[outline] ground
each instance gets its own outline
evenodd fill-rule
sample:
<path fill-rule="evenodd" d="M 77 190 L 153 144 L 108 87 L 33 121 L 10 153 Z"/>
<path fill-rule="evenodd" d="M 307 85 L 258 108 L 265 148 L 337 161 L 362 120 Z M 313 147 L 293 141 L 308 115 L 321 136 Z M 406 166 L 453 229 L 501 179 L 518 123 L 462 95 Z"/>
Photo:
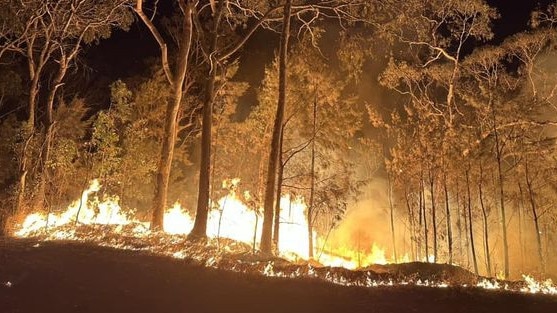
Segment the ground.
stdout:
<path fill-rule="evenodd" d="M 430 313 L 443 312 L 543 312 L 548 313 L 557 312 L 557 297 L 481 290 L 474 288 L 435 288 L 406 286 L 369 288 L 343 287 L 312 279 L 269 278 L 254 274 L 243 274 L 206 268 L 187 261 L 152 255 L 144 252 L 119 250 L 67 242 L 40 242 L 29 240 L 0 239 L 0 313 L 35 312 L 39 313 L 88 312 L 116 313 L 137 312 L 212 312 L 242 313 L 257 312 L 323 312 L 426 312 Z"/>

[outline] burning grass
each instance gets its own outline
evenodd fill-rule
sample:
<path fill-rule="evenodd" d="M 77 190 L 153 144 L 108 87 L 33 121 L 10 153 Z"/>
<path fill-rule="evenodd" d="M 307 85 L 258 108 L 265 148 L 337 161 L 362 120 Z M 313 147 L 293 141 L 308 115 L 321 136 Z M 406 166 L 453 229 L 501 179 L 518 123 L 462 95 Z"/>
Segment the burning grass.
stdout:
<path fill-rule="evenodd" d="M 299 260 L 294 262 L 278 257 L 265 257 L 253 252 L 253 247 L 244 243 L 224 238 L 201 241 L 189 241 L 185 235 L 174 235 L 161 232 L 137 232 L 138 225 L 129 224 L 124 226 L 118 225 L 96 225 L 62 226 L 54 228 L 37 230 L 28 236 L 41 241 L 66 241 L 86 243 L 119 249 L 140 251 L 185 260 L 202 266 L 242 273 L 257 274 L 270 277 L 317 279 L 338 285 L 372 288 L 377 287 L 414 286 L 440 288 L 479 288 L 488 290 L 537 294 L 557 295 L 557 289 L 551 281 L 539 282 L 528 276 L 522 281 L 505 281 L 477 276 L 467 270 L 451 265 L 416 262 L 399 264 L 375 265 L 356 270 L 352 270 L 340 267 L 325 266 L 314 261 Z"/>
<path fill-rule="evenodd" d="M 99 181 L 93 181 L 90 187 L 82 193 L 82 197 L 60 213 L 35 213 L 28 215 L 14 233 L 15 237 L 34 238 L 44 241 L 61 241 L 83 242 L 120 249 L 142 251 L 197 263 L 202 266 L 244 273 L 258 273 L 268 277 L 312 278 L 344 286 L 368 287 L 408 285 L 439 288 L 456 287 L 473 288 L 526 293 L 537 293 L 557 295 L 557 287 L 549 280 L 541 283 L 526 275 L 523 281 L 511 282 L 477 276 L 464 269 L 452 265 L 415 262 L 398 264 L 374 264 L 387 262 L 384 253 L 377 247 L 368 255 L 364 256 L 366 263 L 355 263 L 353 251 L 347 249 L 334 251 L 340 255 L 320 253 L 317 260 L 308 260 L 306 251 L 308 237 L 303 202 L 298 199 L 285 198 L 281 201 L 288 201 L 289 214 L 280 214 L 288 228 L 283 230 L 276 257 L 267 257 L 257 254 L 260 222 L 257 211 L 250 210 L 234 193 L 221 199 L 219 209 L 211 210 L 209 218 L 208 239 L 203 241 L 189 241 L 186 235 L 191 229 L 194 221 L 187 212 L 177 205 L 167 211 L 165 215 L 164 232 L 151 232 L 148 223 L 135 219 L 133 211 L 125 211 L 120 208 L 116 197 L 109 197 L 101 201 L 97 198 L 90 199 L 90 195 L 100 189 Z M 363 264 L 357 270 L 354 264 Z"/>

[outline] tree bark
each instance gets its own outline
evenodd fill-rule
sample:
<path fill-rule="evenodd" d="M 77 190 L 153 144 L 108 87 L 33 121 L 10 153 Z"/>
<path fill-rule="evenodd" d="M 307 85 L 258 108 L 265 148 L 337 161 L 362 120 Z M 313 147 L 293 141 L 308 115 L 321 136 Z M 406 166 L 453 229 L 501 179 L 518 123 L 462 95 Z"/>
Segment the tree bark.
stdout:
<path fill-rule="evenodd" d="M 280 148 L 280 144 L 286 101 L 287 73 L 287 54 L 290 31 L 292 0 L 286 0 L 283 17 L 283 25 L 281 37 L 279 56 L 279 86 L 277 108 L 275 118 L 271 145 L 270 150 L 264 205 L 264 217 L 262 229 L 260 250 L 264 254 L 272 254 L 272 235 L 274 210 L 273 210 L 277 169 L 279 160 Z"/>

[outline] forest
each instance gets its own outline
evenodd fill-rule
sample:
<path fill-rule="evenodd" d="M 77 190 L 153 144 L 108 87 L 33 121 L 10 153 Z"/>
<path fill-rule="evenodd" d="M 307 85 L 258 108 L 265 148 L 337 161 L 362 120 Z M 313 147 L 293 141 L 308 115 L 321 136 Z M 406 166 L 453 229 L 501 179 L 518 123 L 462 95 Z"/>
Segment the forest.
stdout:
<path fill-rule="evenodd" d="M 150 232 L 162 231 L 169 208 L 178 201 L 194 219 L 188 240 L 206 240 L 214 212 L 220 212 L 219 230 L 227 195 L 232 195 L 255 215 L 255 225 L 244 225 L 258 252 L 265 255 L 278 254 L 280 237 L 304 242 L 304 258 L 317 260 L 326 248 L 331 255 L 356 259 L 356 267 L 364 266 L 363 257 L 380 248 L 392 263 L 416 261 L 455 264 L 485 276 L 507 278 L 529 273 L 545 277 L 557 277 L 557 68 L 557 3 L 542 0 L 519 20 L 512 31 L 496 29 L 506 18 L 492 0 L 185 0 L 163 1 L 121 0 L 0 0 L 0 236 L 12 236 L 29 213 L 59 213 L 81 196 L 95 178 L 102 186 L 101 192 L 149 223 Z M 286 210 L 281 198 L 302 204 L 304 234 L 300 239 L 283 230 L 282 210 Z M 140 55 L 138 63 L 122 62 Z"/>

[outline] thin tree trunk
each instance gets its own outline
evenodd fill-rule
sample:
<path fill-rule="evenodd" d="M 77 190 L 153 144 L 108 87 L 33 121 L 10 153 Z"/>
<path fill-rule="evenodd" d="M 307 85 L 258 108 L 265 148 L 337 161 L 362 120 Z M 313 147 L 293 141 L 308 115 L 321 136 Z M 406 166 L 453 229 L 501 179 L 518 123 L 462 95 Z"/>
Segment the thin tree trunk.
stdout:
<path fill-rule="evenodd" d="M 210 188 L 211 158 L 212 130 L 213 108 L 216 91 L 215 83 L 217 78 L 218 66 L 215 56 L 212 53 L 209 57 L 210 67 L 211 68 L 209 77 L 206 83 L 205 97 L 203 105 L 202 122 L 201 147 L 199 179 L 198 198 L 196 214 L 194 226 L 190 234 L 190 238 L 202 238 L 206 237 L 207 221 L 208 217 Z M 210 51 L 213 52 L 217 51 L 219 34 L 218 31 L 225 8 L 226 1 L 220 1 L 218 7 L 215 19 L 213 21 L 213 28 L 211 32 Z"/>
<path fill-rule="evenodd" d="M 424 258 L 421 257 L 422 249 L 422 241 L 421 234 L 423 222 L 423 212 L 422 199 L 423 197 L 421 181 L 420 179 L 418 194 L 418 226 L 416 231 L 416 235 L 418 246 L 417 252 L 416 257 L 417 255 L 417 260 L 420 261 Z"/>
<path fill-rule="evenodd" d="M 493 124 L 493 129 L 495 141 L 498 181 L 499 179 L 499 190 L 500 212 L 500 222 L 502 230 L 503 243 L 504 265 L 504 279 L 508 278 L 510 273 L 509 264 L 509 258 L 508 243 L 507 234 L 506 215 L 504 193 L 504 182 L 502 166 L 502 150 L 498 132 L 497 127 L 497 123 L 495 109 L 494 105 L 490 99 L 491 104 Z"/>
<path fill-rule="evenodd" d="M 275 204 L 274 220 L 273 241 L 277 248 L 280 240 L 280 215 L 281 207 L 282 187 L 282 183 L 284 172 L 284 167 L 281 163 L 278 170 L 276 199 Z"/>
<path fill-rule="evenodd" d="M 449 197 L 447 183 L 447 176 L 445 172 L 444 179 L 444 189 L 445 199 L 446 219 L 447 231 L 447 235 L 449 258 L 449 264 L 453 264 L 453 244 L 452 231 L 451 214 L 450 210 Z"/>
<path fill-rule="evenodd" d="M 59 68 L 50 88 L 48 95 L 46 104 L 45 137 L 41 154 L 40 171 L 38 192 L 35 201 L 35 207 L 40 209 L 44 208 L 47 197 L 47 193 L 46 189 L 49 182 L 49 166 L 51 150 L 54 140 L 54 103 L 57 92 L 67 71 L 69 60 L 64 56 L 58 61 L 59 65 Z"/>
<path fill-rule="evenodd" d="M 425 193 L 425 184 L 422 176 L 421 184 L 422 200 L 423 220 L 424 228 L 425 248 L 425 256 L 426 262 L 430 263 L 429 262 L 429 250 L 428 239 L 428 235 L 429 229 L 428 231 L 427 216 L 426 212 Z"/>
<path fill-rule="evenodd" d="M 522 186 L 520 182 L 518 182 L 519 191 L 520 197 L 518 209 L 518 218 L 519 226 L 518 224 L 520 250 L 521 256 L 521 268 L 520 266 L 521 271 L 524 271 L 525 259 L 525 247 L 524 242 L 523 227 L 523 213 L 525 205 L 524 204 L 524 194 Z"/>
<path fill-rule="evenodd" d="M 409 222 L 410 232 L 410 241 L 411 257 L 412 261 L 417 261 L 416 257 L 415 248 L 416 243 L 415 242 L 415 231 L 414 218 L 414 214 L 411 203 L 410 202 L 408 194 L 408 190 L 409 189 L 405 188 L 405 200 L 407 208 Z"/>
<path fill-rule="evenodd" d="M 283 16 L 283 25 L 281 37 L 279 56 L 279 87 L 277 107 L 275 118 L 271 145 L 270 150 L 264 205 L 264 214 L 260 248 L 262 253 L 267 254 L 272 254 L 272 239 L 274 208 L 274 200 L 276 179 L 280 150 L 280 144 L 286 101 L 287 73 L 287 54 L 290 31 L 292 0 L 286 0 Z"/>
<path fill-rule="evenodd" d="M 460 207 L 461 200 L 459 183 L 458 185 L 459 180 L 457 178 L 456 183 L 456 215 L 457 219 L 456 224 L 458 232 L 458 250 L 460 254 L 460 263 L 464 258 L 463 254 L 462 233 L 462 221 L 460 211 L 461 205 Z"/>
<path fill-rule="evenodd" d="M 280 149 L 277 180 L 276 194 L 274 222 L 273 240 L 274 244 L 278 247 L 279 242 L 280 238 L 280 216 L 281 204 L 282 190 L 282 186 L 284 171 L 284 165 L 282 159 L 282 152 L 283 142 L 281 138 L 280 143 Z M 281 132 L 284 132 L 284 127 L 283 129 Z"/>
<path fill-rule="evenodd" d="M 310 259 L 313 258 L 313 220 L 314 203 L 315 193 L 315 146 L 317 127 L 316 128 L 317 114 L 317 92 L 316 90 L 313 106 L 313 127 L 312 132 L 313 138 L 311 144 L 311 167 L 310 190 L 310 197 L 309 204 L 307 212 L 308 238 L 308 255 Z"/>
<path fill-rule="evenodd" d="M 487 273 L 490 278 L 492 275 L 492 270 L 490 253 L 489 242 L 488 220 L 487 215 L 486 209 L 483 198 L 483 167 L 480 159 L 480 175 L 478 187 L 479 194 L 478 195 L 482 211 L 483 220 L 484 240 L 484 252 L 486 261 Z"/>
<path fill-rule="evenodd" d="M 389 206 L 390 216 L 391 236 L 394 259 L 395 263 L 398 263 L 397 253 L 396 246 L 395 230 L 394 219 L 394 208 L 393 201 L 392 188 L 391 175 L 387 173 L 388 183 L 388 190 Z"/>
<path fill-rule="evenodd" d="M 432 170 L 429 171 L 430 188 L 431 206 L 432 212 L 432 216 L 433 238 L 433 262 L 436 263 L 437 261 L 438 250 L 437 233 L 436 206 L 435 207 L 434 185 L 434 177 L 432 171 Z"/>
<path fill-rule="evenodd" d="M 467 194 L 467 200 L 468 220 L 469 232 L 471 252 L 472 252 L 472 257 L 475 274 L 478 275 L 479 272 L 478 269 L 476 254 L 474 242 L 473 226 L 471 198 L 470 177 L 469 169 L 467 169 L 466 172 Z"/>
<path fill-rule="evenodd" d="M 530 204 L 536 233 L 536 238 L 538 255 L 541 271 L 543 273 L 545 273 L 545 264 L 541 236 L 541 231 L 539 223 L 539 215 L 536 204 L 535 197 L 529 171 L 528 161 L 526 158 L 525 163 L 525 174 Z"/>

